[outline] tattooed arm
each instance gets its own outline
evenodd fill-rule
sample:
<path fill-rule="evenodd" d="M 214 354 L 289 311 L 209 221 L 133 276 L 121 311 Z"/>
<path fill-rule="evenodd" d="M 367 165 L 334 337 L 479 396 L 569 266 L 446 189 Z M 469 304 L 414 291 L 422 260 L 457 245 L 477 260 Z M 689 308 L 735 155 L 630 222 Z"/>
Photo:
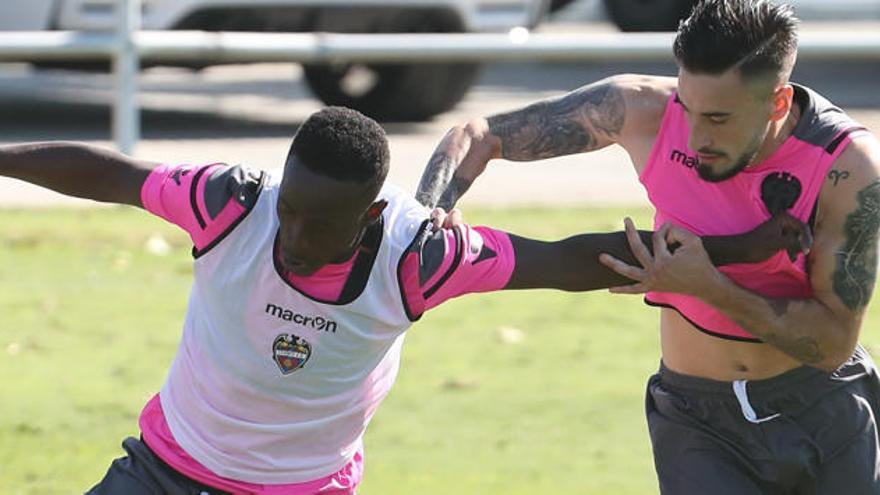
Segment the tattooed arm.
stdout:
<path fill-rule="evenodd" d="M 828 175 L 821 193 L 814 243 L 808 262 L 814 297 L 806 300 L 761 298 L 753 308 L 726 312 L 762 340 L 805 363 L 831 371 L 848 359 L 857 343 L 862 320 L 876 283 L 878 244 L 878 232 L 880 228 L 880 146 L 872 137 L 856 139 L 838 159 L 834 169 L 837 173 Z"/>
<path fill-rule="evenodd" d="M 450 209 L 484 170 L 489 160 L 499 158 L 515 161 L 530 161 L 598 150 L 611 144 L 624 142 L 629 135 L 644 131 L 655 132 L 654 126 L 645 126 L 645 121 L 659 120 L 671 87 L 670 79 L 621 74 L 580 88 L 562 96 L 537 102 L 519 110 L 470 121 L 449 131 L 435 150 L 422 177 L 416 196 L 422 204 Z"/>
<path fill-rule="evenodd" d="M 485 168 L 489 160 L 500 157 L 500 142 L 490 133 L 487 121 L 480 119 L 469 122 L 463 126 L 453 128 L 446 134 L 431 157 L 422 177 L 415 196 L 420 203 L 426 206 L 451 210 L 470 186 L 472 182 Z"/>

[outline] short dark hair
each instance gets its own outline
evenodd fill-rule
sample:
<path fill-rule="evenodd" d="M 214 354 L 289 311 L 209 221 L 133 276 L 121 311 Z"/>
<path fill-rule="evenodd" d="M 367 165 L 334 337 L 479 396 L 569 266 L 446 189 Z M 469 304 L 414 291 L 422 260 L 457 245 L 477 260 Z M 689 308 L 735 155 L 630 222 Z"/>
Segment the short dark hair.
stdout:
<path fill-rule="evenodd" d="M 789 77 L 797 48 L 797 19 L 789 5 L 776 5 L 766 0 L 704 0 L 697 4 L 689 17 L 681 22 L 674 43 L 674 54 L 680 65 L 688 72 L 718 75 L 737 65 L 744 79 L 772 75 L 778 80 Z"/>
<path fill-rule="evenodd" d="M 381 186 L 388 172 L 390 157 L 389 147 L 385 132 L 376 121 L 350 108 L 330 106 L 314 113 L 301 125 L 293 139 L 288 155 L 287 162 L 295 155 L 302 164 L 315 173 L 338 180 L 376 185 Z"/>

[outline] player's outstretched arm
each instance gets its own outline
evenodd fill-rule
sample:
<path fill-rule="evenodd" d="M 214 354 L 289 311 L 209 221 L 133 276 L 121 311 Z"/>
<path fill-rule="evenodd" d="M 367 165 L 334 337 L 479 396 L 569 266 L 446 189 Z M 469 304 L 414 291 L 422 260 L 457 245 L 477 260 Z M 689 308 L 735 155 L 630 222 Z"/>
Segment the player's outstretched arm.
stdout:
<path fill-rule="evenodd" d="M 143 183 L 156 164 L 131 158 L 118 152 L 83 143 L 69 142 L 38 142 L 0 146 L 0 175 L 18 179 L 68 195 L 98 201 L 125 204 L 142 207 L 140 193 Z"/>
<path fill-rule="evenodd" d="M 544 242 L 511 235 L 511 240 L 516 257 L 516 267 L 505 289 L 552 288 L 571 291 L 586 291 L 632 284 L 635 280 L 613 270 L 598 261 L 601 253 L 609 254 L 631 265 L 638 265 L 639 261 L 630 246 L 643 245 L 649 254 L 653 254 L 653 232 L 632 229 L 623 232 L 577 235 L 557 242 Z M 780 213 L 748 233 L 726 236 L 705 236 L 701 240 L 712 263 L 716 266 L 738 263 L 752 263 L 766 260 L 781 250 L 787 251 L 792 259 L 803 252 L 808 252 L 812 243 L 809 227 L 787 213 Z M 673 243 L 666 248 L 674 253 L 678 246 Z"/>

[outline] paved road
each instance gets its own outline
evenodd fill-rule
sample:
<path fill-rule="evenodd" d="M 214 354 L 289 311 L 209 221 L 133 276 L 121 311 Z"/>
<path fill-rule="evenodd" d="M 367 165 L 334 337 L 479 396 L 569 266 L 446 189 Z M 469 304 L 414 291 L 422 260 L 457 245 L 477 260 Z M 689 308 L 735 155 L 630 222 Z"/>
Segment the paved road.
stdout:
<path fill-rule="evenodd" d="M 221 66 L 198 72 L 164 68 L 147 70 L 142 82 L 143 127 L 144 137 L 135 153 L 141 158 L 173 162 L 226 161 L 270 169 L 281 167 L 291 136 L 299 124 L 320 106 L 303 85 L 299 68 L 289 64 L 263 64 L 247 66 Z M 501 64 L 486 66 L 478 85 L 455 110 L 427 123 L 387 125 L 392 149 L 392 181 L 414 190 L 422 169 L 436 143 L 451 125 L 477 115 L 485 115 L 521 106 L 536 99 L 557 94 L 611 74 L 633 72 L 675 75 L 671 60 L 651 63 L 611 64 Z M 0 66 L 0 142 L 60 139 L 82 140 L 110 146 L 109 102 L 113 99 L 110 76 L 55 72 L 36 73 L 21 65 Z M 469 194 L 465 204 L 544 204 L 549 203 L 646 204 L 625 153 L 614 147 L 594 154 L 560 158 L 532 164 L 495 163 Z M 869 127 L 880 130 L 880 100 L 876 95 L 876 81 L 880 79 L 880 63 L 802 63 L 794 78 L 826 94 Z M 0 179 L 0 205 L 81 204 L 10 179 Z M 607 24 L 590 24 L 553 29 L 611 29 Z M 877 29 L 877 23 L 854 24 L 854 29 Z"/>

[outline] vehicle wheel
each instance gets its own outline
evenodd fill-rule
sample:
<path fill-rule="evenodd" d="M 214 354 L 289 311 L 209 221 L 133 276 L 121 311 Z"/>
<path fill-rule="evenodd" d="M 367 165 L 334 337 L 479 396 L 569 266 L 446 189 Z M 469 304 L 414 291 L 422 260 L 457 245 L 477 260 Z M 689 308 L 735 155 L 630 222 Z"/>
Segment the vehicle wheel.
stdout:
<path fill-rule="evenodd" d="M 623 31 L 631 32 L 638 31 L 673 31 L 677 29 L 679 21 L 687 17 L 695 4 L 695 0 L 604 0 L 605 6 L 613 22 Z"/>
<path fill-rule="evenodd" d="M 312 92 L 326 104 L 350 107 L 381 121 L 423 121 L 452 108 L 461 100 L 475 81 L 479 71 L 478 64 L 462 63 L 374 64 L 356 64 L 304 65 L 305 79 Z M 448 16 L 442 16 L 408 13 L 397 17 L 391 22 L 383 25 L 378 32 L 459 32 L 463 30 L 460 22 Z"/>

